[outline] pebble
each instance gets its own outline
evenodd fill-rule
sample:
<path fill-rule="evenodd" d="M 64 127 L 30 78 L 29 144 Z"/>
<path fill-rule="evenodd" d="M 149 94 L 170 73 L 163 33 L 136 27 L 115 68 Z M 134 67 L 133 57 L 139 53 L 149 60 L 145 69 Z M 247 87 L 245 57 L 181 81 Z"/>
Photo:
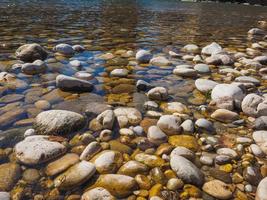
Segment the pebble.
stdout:
<path fill-rule="evenodd" d="M 157 100 L 162 101 L 167 100 L 168 96 L 168 90 L 167 92 L 166 88 L 162 87 L 156 87 L 148 91 L 147 95 L 149 99 L 153 100 Z"/>
<path fill-rule="evenodd" d="M 150 128 L 149 126 L 147 137 L 150 142 L 156 145 L 159 145 L 167 141 L 167 135 L 163 132 L 162 131 L 159 127 L 155 126 L 151 126 Z"/>
<path fill-rule="evenodd" d="M 213 181 L 206 182 L 203 186 L 202 188 L 203 190 L 204 191 L 210 195 L 218 199 L 227 200 L 227 199 L 231 199 L 233 194 L 230 188 L 230 186 L 219 180 L 211 180 Z"/>

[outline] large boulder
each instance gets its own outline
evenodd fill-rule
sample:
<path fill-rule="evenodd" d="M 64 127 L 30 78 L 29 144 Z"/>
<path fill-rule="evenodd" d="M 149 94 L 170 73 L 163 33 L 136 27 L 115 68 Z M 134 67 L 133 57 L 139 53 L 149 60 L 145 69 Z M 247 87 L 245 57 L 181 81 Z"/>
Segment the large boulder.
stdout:
<path fill-rule="evenodd" d="M 58 142 L 50 140 L 50 136 L 45 136 L 41 135 L 39 136 L 30 136 L 26 137 L 23 141 L 19 142 L 15 147 L 15 153 L 16 157 L 21 163 L 29 165 L 34 165 L 38 164 L 43 163 L 56 158 L 61 155 L 65 153 L 67 149 L 66 148 L 65 146 Z"/>
<path fill-rule="evenodd" d="M 231 110 L 235 109 L 233 108 L 235 107 L 240 108 L 241 104 L 242 101 L 245 95 L 241 88 L 235 85 L 231 84 L 217 84 L 213 89 L 211 95 L 212 100 L 215 102 L 217 107 L 226 109 Z"/>
<path fill-rule="evenodd" d="M 34 126 L 37 132 L 37 133 L 47 135 L 61 135 L 71 133 L 80 129 L 84 127 L 86 121 L 84 117 L 81 115 L 77 113 L 71 111 L 61 110 L 48 110 L 50 111 L 45 111 L 38 114 L 35 121 Z"/>
<path fill-rule="evenodd" d="M 38 44 L 34 43 L 32 44 L 26 44 L 22 46 L 17 49 L 15 54 L 17 58 L 25 62 L 34 62 L 34 61 L 39 59 L 42 60 L 46 59 L 48 54 L 47 53 L 45 49 Z"/>
<path fill-rule="evenodd" d="M 90 92 L 92 91 L 94 87 L 93 84 L 85 80 L 79 79 L 77 78 L 64 75 L 58 75 L 56 78 L 56 83 L 57 87 L 64 91 L 69 91 L 86 92 Z"/>

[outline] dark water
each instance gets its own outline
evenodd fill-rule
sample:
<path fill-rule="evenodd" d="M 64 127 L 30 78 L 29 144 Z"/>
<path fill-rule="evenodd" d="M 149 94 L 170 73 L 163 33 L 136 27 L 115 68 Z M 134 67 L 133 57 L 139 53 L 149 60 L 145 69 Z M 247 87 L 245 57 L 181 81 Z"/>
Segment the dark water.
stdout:
<path fill-rule="evenodd" d="M 103 100 L 111 104 L 128 105 L 137 101 L 142 103 L 143 97 L 133 91 L 125 94 L 114 94 L 113 88 L 123 83 L 134 85 L 137 79 L 143 79 L 155 84 L 169 87 L 175 100 L 181 98 L 184 103 L 193 94 L 186 89 L 193 87 L 193 80 L 184 81 L 172 75 L 172 68 L 163 69 L 152 66 L 142 69 L 132 69 L 131 76 L 124 80 L 109 77 L 107 73 L 112 65 L 106 65 L 103 61 L 96 59 L 95 55 L 111 52 L 121 49 L 134 51 L 140 48 L 150 49 L 155 53 L 161 53 L 169 49 L 178 49 L 190 42 L 202 46 L 213 41 L 220 43 L 224 47 L 234 48 L 241 51 L 245 49 L 250 42 L 247 37 L 247 31 L 256 25 L 258 20 L 267 19 L 267 7 L 217 3 L 189 3 L 170 0 L 91 0 L 86 1 L 78 0 L 72 1 L 66 0 L 57 1 L 53 0 L 43 1 L 11 1 L 1 0 L 0 5 L 0 65 L 2 71 L 9 70 L 11 65 L 15 63 L 14 52 L 21 44 L 37 42 L 51 50 L 57 43 L 79 44 L 83 45 L 88 49 L 84 53 L 76 55 L 75 59 L 86 60 L 87 64 L 81 70 L 86 70 L 94 74 L 98 81 L 94 93 L 104 96 Z M 19 93 L 25 95 L 25 99 L 20 100 L 20 107 L 27 111 L 17 119 L 33 118 L 42 110 L 36 110 L 33 105 L 35 100 L 39 100 L 55 86 L 53 76 L 60 72 L 51 72 L 40 76 L 26 77 L 20 73 L 16 76 L 29 84 L 27 89 L 10 91 L 3 95 Z M 73 96 L 61 104 L 50 102 L 53 108 L 61 108 L 73 110 L 80 112 L 88 102 L 87 94 L 82 94 L 75 101 Z M 41 96 L 35 96 L 29 101 L 26 95 L 35 89 L 44 90 Z M 13 121 L 6 126 L 1 126 L 0 130 L 5 130 L 17 125 Z M 60 59 L 58 63 L 67 65 L 69 60 Z M 59 73 L 73 75 L 68 70 Z M 7 105 L 1 102 L 2 107 Z M 7 112 L 1 108 L 2 113 Z M 119 65 L 125 64 L 115 63 Z"/>

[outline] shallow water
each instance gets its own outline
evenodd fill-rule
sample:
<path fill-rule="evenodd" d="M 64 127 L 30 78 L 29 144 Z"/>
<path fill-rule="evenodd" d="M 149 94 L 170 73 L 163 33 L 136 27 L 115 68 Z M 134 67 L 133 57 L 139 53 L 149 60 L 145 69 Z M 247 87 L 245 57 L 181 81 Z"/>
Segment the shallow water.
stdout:
<path fill-rule="evenodd" d="M 11 1 L 1 0 L 0 5 L 0 71 L 13 71 L 21 81 L 22 79 L 28 86 L 5 91 L 0 98 L 0 114 L 11 113 L 22 109 L 21 113 L 10 119 L 1 119 L 0 128 L 3 132 L 0 138 L 0 147 L 12 147 L 20 138 L 17 133 L 25 131 L 25 127 L 31 126 L 33 120 L 42 110 L 35 107 L 34 102 L 43 99 L 50 101 L 51 109 L 63 109 L 75 111 L 84 114 L 86 107 L 92 102 L 106 102 L 111 105 L 134 106 L 143 112 L 143 105 L 147 98 L 144 92 L 137 92 L 135 86 L 137 80 L 145 80 L 156 86 L 163 86 L 169 89 L 170 101 L 176 100 L 188 105 L 190 109 L 195 110 L 195 119 L 198 115 L 198 105 L 208 104 L 205 96 L 198 93 L 194 90 L 194 80 L 181 78 L 172 74 L 174 66 L 167 67 L 149 66 L 128 66 L 128 58 L 123 58 L 117 54 L 115 59 L 105 61 L 98 57 L 108 52 L 114 53 L 118 50 L 131 50 L 135 51 L 142 48 L 151 50 L 154 55 L 167 54 L 170 49 L 177 52 L 185 45 L 191 43 L 203 46 L 215 41 L 224 47 L 234 51 L 244 51 L 252 41 L 247 36 L 247 31 L 257 25 L 257 21 L 267 19 L 267 7 L 249 6 L 233 4 L 213 3 L 188 3 L 171 0 L 103 0 L 73 1 L 65 0 L 57 1 L 51 0 L 45 1 Z M 54 57 L 51 53 L 47 62 L 51 70 L 39 76 L 29 76 L 11 70 L 11 66 L 18 62 L 13 54 L 18 47 L 24 44 L 34 42 L 38 43 L 52 52 L 53 47 L 59 43 L 80 44 L 87 48 L 84 52 L 77 54 L 71 58 L 67 58 L 59 56 Z M 94 92 L 81 94 L 62 92 L 55 88 L 55 77 L 59 74 L 71 75 L 80 70 L 87 71 L 93 74 L 95 78 L 93 82 L 95 87 Z M 120 79 L 109 76 L 109 72 L 118 66 L 129 69 L 131 73 L 127 78 Z M 82 67 L 77 68 L 71 67 L 69 63 L 72 59 L 82 61 Z M 171 59 L 176 64 L 186 63 L 181 58 Z M 13 95 L 7 100 L 7 95 Z M 220 123 L 216 125 L 220 130 Z M 9 136 L 8 140 L 2 138 Z M 11 128 L 20 128 L 15 130 Z M 241 133 L 245 134 L 246 130 Z"/>

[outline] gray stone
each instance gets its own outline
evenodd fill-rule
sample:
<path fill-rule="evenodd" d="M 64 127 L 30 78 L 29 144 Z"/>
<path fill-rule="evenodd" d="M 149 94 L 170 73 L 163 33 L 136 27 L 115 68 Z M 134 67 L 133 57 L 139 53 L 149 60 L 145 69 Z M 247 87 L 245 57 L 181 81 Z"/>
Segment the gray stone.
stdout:
<path fill-rule="evenodd" d="M 184 121 L 181 125 L 181 127 L 182 127 L 184 132 L 187 133 L 193 133 L 194 131 L 194 124 L 192 120 L 188 119 Z"/>
<path fill-rule="evenodd" d="M 158 100 L 160 101 L 168 99 L 168 92 L 166 88 L 162 87 L 156 87 L 148 91 L 147 95 L 149 99 L 154 100 Z"/>
<path fill-rule="evenodd" d="M 136 54 L 136 60 L 140 63 L 150 63 L 148 62 L 152 59 L 152 55 L 149 51 L 145 50 L 139 50 Z"/>
<path fill-rule="evenodd" d="M 267 195 L 267 177 L 265 177 L 265 178 L 261 180 L 257 188 L 256 194 L 256 198 L 254 199 L 259 200 L 266 200 L 267 198 L 266 199 Z"/>
<path fill-rule="evenodd" d="M 90 190 L 86 192 L 82 195 L 81 200 L 115 200 L 115 197 L 111 195 L 109 191 L 104 188 L 100 187 L 96 187 L 96 188 Z"/>
<path fill-rule="evenodd" d="M 21 70 L 24 73 L 29 75 L 33 75 L 43 73 L 46 71 L 47 67 L 45 63 L 41 60 L 37 60 L 32 63 L 26 63 L 22 65 Z"/>
<path fill-rule="evenodd" d="M 198 90 L 204 93 L 206 93 L 210 91 L 217 85 L 218 85 L 218 83 L 214 81 L 205 79 L 198 79 L 195 81 L 195 85 Z"/>
<path fill-rule="evenodd" d="M 221 46 L 215 42 L 212 43 L 208 45 L 203 48 L 202 49 L 201 53 L 206 55 L 210 55 L 219 53 L 223 51 Z"/>
<path fill-rule="evenodd" d="M 46 59 L 48 54 L 47 53 L 45 49 L 38 44 L 34 43 L 32 44 L 26 44 L 18 48 L 15 53 L 17 58 L 25 62 L 34 62 L 34 61 L 39 59 L 42 60 Z"/>
<path fill-rule="evenodd" d="M 182 120 L 178 117 L 171 115 L 164 115 L 162 116 L 161 116 L 157 123 L 157 125 L 162 131 L 168 135 L 172 135 L 179 134 L 181 131 L 181 126 L 180 128 L 181 121 Z"/>
<path fill-rule="evenodd" d="M 150 64 L 152 65 L 161 66 L 168 66 L 172 64 L 168 59 L 162 56 L 159 56 L 155 57 L 150 60 Z"/>
<path fill-rule="evenodd" d="M 199 73 L 209 73 L 210 71 L 210 69 L 208 65 L 204 64 L 196 64 L 194 67 L 195 70 Z"/>
<path fill-rule="evenodd" d="M 161 131 L 161 129 L 156 126 L 153 126 L 149 127 L 147 135 L 148 140 L 152 143 L 156 145 L 159 145 L 167 141 L 168 138 L 167 137 L 165 133 Z"/>
<path fill-rule="evenodd" d="M 54 51 L 58 52 L 64 55 L 68 55 L 69 56 L 74 54 L 75 52 L 71 45 L 67 44 L 59 44 L 54 47 Z"/>

